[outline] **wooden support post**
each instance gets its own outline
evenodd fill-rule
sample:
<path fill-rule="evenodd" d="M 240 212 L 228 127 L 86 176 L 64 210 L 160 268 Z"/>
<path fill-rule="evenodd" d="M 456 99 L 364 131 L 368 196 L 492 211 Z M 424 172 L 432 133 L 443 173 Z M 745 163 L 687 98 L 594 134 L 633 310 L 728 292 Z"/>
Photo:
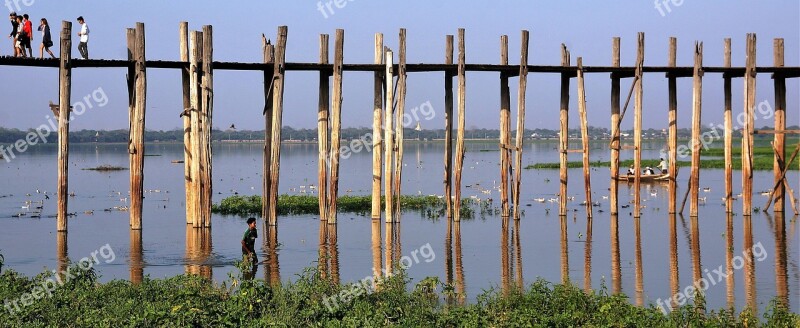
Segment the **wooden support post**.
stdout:
<path fill-rule="evenodd" d="M 732 90 L 731 86 L 732 78 L 728 75 L 724 75 L 724 80 L 724 154 L 725 167 L 724 169 L 725 181 L 725 201 L 726 213 L 733 213 L 733 208 L 732 157 L 732 134 L 733 130 L 732 125 L 733 120 L 732 115 Z M 731 67 L 731 38 L 726 38 L 724 42 L 724 67 L 728 68 Z"/>
<path fill-rule="evenodd" d="M 337 203 L 339 182 L 339 175 L 341 119 L 342 97 L 342 78 L 344 33 L 344 29 L 337 29 L 335 37 L 332 101 L 331 122 L 330 164 L 330 187 L 328 195 L 328 210 L 327 219 L 329 224 L 335 224 L 337 221 Z"/>
<path fill-rule="evenodd" d="M 130 228 L 133 230 L 142 230 L 142 220 L 144 169 L 144 160 L 145 152 L 144 139 L 146 104 L 146 91 L 147 87 L 146 78 L 145 37 L 145 29 L 143 23 L 137 22 L 135 30 L 135 38 L 133 51 L 134 69 L 133 75 L 128 77 L 133 80 L 134 90 L 134 95 L 133 110 L 130 114 L 130 123 L 128 149 L 130 164 L 130 196 L 131 200 L 130 213 Z"/>
<path fill-rule="evenodd" d="M 187 204 L 187 209 L 191 203 L 192 224 L 194 228 L 199 228 L 202 226 L 201 217 L 201 185 L 200 181 L 201 169 L 201 142 L 200 137 L 201 121 L 200 117 L 202 104 L 200 87 L 202 70 L 201 66 L 203 37 L 202 32 L 196 31 L 190 32 L 190 42 L 191 46 L 190 55 L 190 99 L 191 103 L 190 118 L 190 124 L 191 156 L 192 160 L 191 165 L 192 189 L 186 191 L 193 200 Z"/>
<path fill-rule="evenodd" d="M 644 58 L 644 33 L 639 31 L 638 38 L 635 82 L 634 119 L 634 166 L 635 170 L 634 181 L 634 217 L 638 219 L 641 215 L 641 149 L 642 127 L 643 91 L 643 72 L 642 70 Z"/>
<path fill-rule="evenodd" d="M 515 148 L 515 161 L 514 180 L 512 185 L 514 210 L 514 219 L 520 219 L 519 200 L 520 202 L 522 163 L 523 145 L 525 134 L 525 126 L 526 96 L 528 68 L 528 57 L 529 31 L 523 30 L 521 33 L 521 51 L 519 75 L 519 85 L 517 101 L 518 112 L 517 117 Z"/>
<path fill-rule="evenodd" d="M 279 26 L 277 42 L 275 49 L 273 76 L 274 81 L 272 92 L 273 101 L 271 149 L 270 164 L 270 189 L 268 214 L 269 226 L 277 226 L 277 211 L 278 189 L 280 171 L 281 135 L 284 86 L 285 59 L 288 30 L 288 26 Z"/>
<path fill-rule="evenodd" d="M 445 97 L 444 101 L 445 105 L 445 127 L 444 136 L 445 140 L 444 161 L 444 197 L 446 204 L 447 218 L 450 219 L 453 214 L 452 206 L 453 202 L 452 195 L 452 175 L 453 153 L 453 138 L 452 134 L 453 126 L 453 110 L 454 106 L 453 87 L 453 81 L 454 75 L 452 71 L 448 70 L 445 73 Z M 450 65 L 454 63 L 454 35 L 447 35 L 446 38 L 445 64 Z"/>
<path fill-rule="evenodd" d="M 264 107 L 263 114 L 265 122 L 265 132 L 262 159 L 263 159 L 262 170 L 262 218 L 266 219 L 269 215 L 269 203 L 271 182 L 270 178 L 272 143 L 272 129 L 273 107 L 273 101 L 274 69 L 267 68 L 263 71 L 264 79 Z M 266 64 L 274 64 L 274 47 L 264 34 L 262 34 L 262 42 L 263 62 Z M 322 192 L 321 185 L 319 191 Z"/>
<path fill-rule="evenodd" d="M 461 200 L 461 190 L 462 174 L 465 152 L 465 129 L 466 91 L 465 34 L 465 30 L 461 27 L 458 31 L 458 47 L 459 51 L 458 60 L 458 117 L 457 128 L 454 187 L 455 187 L 454 212 L 454 221 L 460 222 Z"/>
<path fill-rule="evenodd" d="M 669 105 L 668 124 L 668 172 L 669 176 L 668 185 L 668 189 L 669 201 L 668 205 L 670 214 L 676 213 L 677 205 L 677 148 L 678 138 L 677 134 L 678 128 L 677 123 L 677 77 L 672 74 L 667 74 L 668 80 Z M 677 67 L 677 38 L 671 37 L 669 41 L 669 50 L 668 67 Z"/>
<path fill-rule="evenodd" d="M 201 139 L 202 144 L 201 153 L 201 168 L 202 176 L 200 177 L 202 193 L 201 196 L 201 202 L 202 228 L 211 228 L 211 213 L 213 188 L 212 169 L 212 159 L 213 155 L 212 146 L 213 106 L 214 101 L 213 82 L 213 29 L 209 24 L 202 27 L 203 33 L 203 51 L 201 93 L 201 107 L 202 113 L 200 117 L 202 121 L 202 125 L 201 130 L 202 134 Z"/>
<path fill-rule="evenodd" d="M 58 159 L 57 174 L 58 178 L 57 193 L 58 204 L 57 205 L 57 232 L 66 232 L 68 227 L 67 217 L 68 211 L 68 193 L 69 143 L 69 129 L 71 98 L 71 78 L 72 64 L 71 59 L 72 37 L 72 23 L 64 20 L 62 24 L 59 66 L 59 105 L 58 128 Z"/>
<path fill-rule="evenodd" d="M 330 151 L 329 143 L 329 133 L 328 129 L 329 125 L 330 91 L 330 73 L 321 69 L 319 79 L 318 122 L 317 126 L 318 132 L 318 193 L 319 213 L 321 221 L 327 221 L 328 211 L 328 169 L 327 171 Z M 326 65 L 329 63 L 329 35 L 325 34 L 320 34 L 320 54 L 319 63 Z"/>
<path fill-rule="evenodd" d="M 509 201 L 508 186 L 511 151 L 510 146 L 510 131 L 511 127 L 510 120 L 510 101 L 509 78 L 507 73 L 501 71 L 500 76 L 500 134 L 499 138 L 500 160 L 500 189 L 501 211 L 505 228 L 503 238 L 508 238 L 506 218 L 510 215 L 509 208 Z M 508 35 L 502 35 L 500 39 L 500 65 L 508 65 Z M 502 276 L 507 280 L 503 287 L 507 292 L 507 284 L 508 274 Z M 507 252 L 504 252 L 506 262 L 508 261 Z M 507 247 L 507 242 L 503 241 L 503 247 Z M 503 264 L 503 269 L 506 271 L 507 265 Z"/>
<path fill-rule="evenodd" d="M 194 177 L 192 176 L 191 171 L 193 156 L 191 150 L 192 141 L 191 140 L 191 119 L 190 76 L 188 67 L 189 65 L 189 39 L 188 22 L 181 22 L 179 26 L 180 60 L 187 66 L 181 69 L 181 74 L 183 97 L 183 108 L 180 115 L 183 122 L 184 167 L 186 223 L 191 225 L 193 221 L 192 214 L 193 205 L 190 204 L 193 200 L 189 191 L 193 189 L 192 185 Z"/>
<path fill-rule="evenodd" d="M 786 117 L 785 113 L 786 105 L 786 79 L 778 74 L 773 75 L 774 83 L 775 102 L 774 123 L 774 128 L 775 132 L 773 142 L 773 148 L 775 149 L 773 174 L 776 183 L 780 182 L 783 170 L 786 166 L 785 157 L 785 134 L 783 133 L 786 127 Z M 784 39 L 780 38 L 776 38 L 773 43 L 774 53 L 774 67 L 784 67 Z M 785 195 L 786 189 L 781 183 L 774 193 L 774 213 L 785 212 Z"/>
<path fill-rule="evenodd" d="M 394 208 L 395 212 L 394 221 L 399 223 L 401 207 L 400 209 L 401 188 L 403 161 L 404 135 L 404 123 L 405 105 L 407 89 L 406 54 L 406 29 L 401 28 L 399 34 L 399 57 L 397 85 L 397 96 L 396 103 L 397 111 L 396 132 L 395 161 L 395 171 L 394 194 L 396 198 Z"/>
<path fill-rule="evenodd" d="M 569 140 L 569 118 L 568 114 L 569 106 L 570 76 L 566 73 L 561 73 L 561 80 L 560 109 L 559 157 L 560 159 L 560 181 L 559 204 L 559 215 L 567 215 L 568 158 Z M 565 45 L 561 44 L 561 65 L 566 67 L 570 65 L 570 54 Z"/>
<path fill-rule="evenodd" d="M 610 197 L 610 211 L 612 215 L 618 214 L 618 187 L 619 183 L 618 179 L 620 170 L 619 163 L 620 139 L 620 77 L 611 73 L 611 136 L 610 155 L 611 159 L 610 164 L 611 168 Z M 612 40 L 612 67 L 620 67 L 620 38 L 615 36 Z"/>
<path fill-rule="evenodd" d="M 577 74 L 578 100 L 578 105 L 581 129 L 583 161 L 583 168 L 585 188 L 585 199 L 587 215 L 590 220 L 593 216 L 592 205 L 593 207 L 592 197 L 589 149 L 589 142 L 588 125 L 586 109 L 585 89 L 584 80 L 584 74 L 582 62 L 582 57 L 578 57 L 577 62 L 578 69 Z"/>
<path fill-rule="evenodd" d="M 699 198 L 700 159 L 702 142 L 701 136 L 702 98 L 702 80 L 703 72 L 702 68 L 703 60 L 703 43 L 695 43 L 694 59 L 693 82 L 693 97 L 692 120 L 692 163 L 690 179 L 690 190 L 691 194 L 690 213 L 690 217 L 696 217 L 698 214 Z"/>
<path fill-rule="evenodd" d="M 392 188 L 393 178 L 393 167 L 394 131 L 392 128 L 393 124 L 394 114 L 393 100 L 394 95 L 392 91 L 394 87 L 393 74 L 394 76 L 393 61 L 393 52 L 388 49 L 385 52 L 385 98 L 386 96 L 385 104 L 386 108 L 385 117 L 384 138 L 386 144 L 384 148 L 385 154 L 384 179 L 385 185 L 384 189 L 385 193 L 385 211 L 386 223 L 390 223 L 394 222 L 393 218 L 394 214 L 394 205 L 393 198 L 394 188 Z M 391 263 L 387 263 L 388 268 Z M 386 258 L 390 261 L 392 259 Z"/>
<path fill-rule="evenodd" d="M 756 89 L 756 35 L 751 33 L 747 34 L 746 53 L 746 66 L 744 80 L 744 113 L 745 121 L 744 128 L 742 132 L 741 152 L 742 170 L 742 194 L 743 216 L 750 216 L 752 213 L 752 188 L 753 170 L 752 166 L 753 152 L 753 139 L 755 103 Z"/>
<path fill-rule="evenodd" d="M 383 87 L 384 87 L 383 74 L 379 71 L 374 72 L 374 105 L 373 110 L 372 161 L 372 197 L 371 201 L 372 217 L 373 220 L 380 220 L 381 216 L 381 203 L 382 159 L 382 152 L 383 142 L 382 135 Z M 374 47 L 374 64 L 383 64 L 384 59 L 383 38 L 383 33 L 376 33 Z"/>

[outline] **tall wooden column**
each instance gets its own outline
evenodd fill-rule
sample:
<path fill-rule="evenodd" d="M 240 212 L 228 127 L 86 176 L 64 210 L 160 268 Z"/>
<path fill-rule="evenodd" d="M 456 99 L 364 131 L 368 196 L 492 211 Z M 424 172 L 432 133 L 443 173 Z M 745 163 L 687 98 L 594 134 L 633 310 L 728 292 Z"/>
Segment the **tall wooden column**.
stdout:
<path fill-rule="evenodd" d="M 288 26 L 279 26 L 277 42 L 275 49 L 275 60 L 273 78 L 274 80 L 272 94 L 273 99 L 272 128 L 270 166 L 270 190 L 269 199 L 265 200 L 269 202 L 268 215 L 269 226 L 277 226 L 277 212 L 278 188 L 280 173 L 281 135 L 284 87 L 285 59 L 288 30 Z"/>
<path fill-rule="evenodd" d="M 145 36 L 144 23 L 136 23 L 134 45 L 132 54 L 133 63 L 133 75 L 129 77 L 133 86 L 133 99 L 130 117 L 130 124 L 128 148 L 130 163 L 130 196 L 131 200 L 130 215 L 130 229 L 135 230 L 142 230 L 142 220 L 144 169 L 144 161 L 145 151 L 144 140 L 147 84 L 146 79 Z"/>
<path fill-rule="evenodd" d="M 59 66 L 59 105 L 58 128 L 58 158 L 57 173 L 58 177 L 57 194 L 57 231 L 66 233 L 68 225 L 67 221 L 68 201 L 68 193 L 69 143 L 69 126 L 71 107 L 71 77 L 72 64 L 71 60 L 72 38 L 72 23 L 64 20 L 62 24 Z"/>

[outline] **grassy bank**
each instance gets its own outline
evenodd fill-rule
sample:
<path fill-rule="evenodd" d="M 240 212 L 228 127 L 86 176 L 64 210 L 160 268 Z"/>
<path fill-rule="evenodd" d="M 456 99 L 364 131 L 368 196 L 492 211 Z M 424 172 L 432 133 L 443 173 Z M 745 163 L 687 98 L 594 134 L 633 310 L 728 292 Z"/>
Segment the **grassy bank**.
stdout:
<path fill-rule="evenodd" d="M 262 204 L 262 196 L 234 196 L 223 199 L 219 204 L 212 205 L 212 212 L 225 215 L 252 216 L 257 216 L 261 214 Z M 319 215 L 318 197 L 309 195 L 279 195 L 278 202 L 278 215 Z M 400 197 L 402 211 L 417 211 L 422 213 L 427 217 L 438 217 L 444 215 L 446 211 L 446 204 L 443 198 L 439 198 L 435 196 L 416 196 L 404 195 Z M 339 213 L 352 213 L 360 215 L 369 215 L 371 211 L 371 196 L 340 196 L 337 201 L 337 208 Z M 462 200 L 461 217 L 466 218 L 473 218 L 475 203 L 472 199 L 467 198 Z M 382 198 L 381 202 L 382 206 L 386 199 Z"/>
<path fill-rule="evenodd" d="M 94 270 L 83 271 L 72 267 L 77 276 L 43 297 L 11 313 L 6 309 L 0 312 L 0 321 L 4 327 L 38 326 L 83 327 L 263 327 L 267 326 L 298 327 L 508 327 L 530 326 L 553 327 L 583 326 L 610 327 L 703 327 L 753 326 L 798 327 L 800 317 L 774 302 L 760 320 L 748 310 L 737 315 L 731 310 L 704 312 L 702 303 L 678 308 L 666 316 L 654 307 L 643 308 L 632 305 L 624 295 L 610 295 L 603 289 L 589 293 L 571 285 L 555 285 L 539 280 L 524 289 L 504 295 L 493 290 L 478 296 L 476 303 L 459 305 L 446 299 L 459 299 L 453 292 L 453 287 L 442 283 L 437 278 L 427 278 L 409 289 L 410 280 L 401 273 L 381 282 L 377 292 L 369 292 L 353 284 L 338 285 L 321 278 L 314 269 L 308 269 L 293 282 L 271 287 L 262 280 L 244 281 L 235 276 L 219 285 L 195 276 L 180 276 L 164 279 L 146 279 L 138 285 L 118 280 L 99 284 Z M 13 300 L 41 285 L 45 274 L 30 278 L 8 271 L 0 274 L 0 299 Z M 333 295 L 348 295 L 342 297 L 329 308 L 324 301 Z"/>
<path fill-rule="evenodd" d="M 753 170 L 773 170 L 773 153 L 770 147 L 754 147 Z M 716 158 L 710 159 L 701 159 L 700 167 L 708 169 L 725 169 L 725 162 L 723 158 Z M 560 168 L 559 163 L 555 162 L 549 163 L 539 163 L 526 166 L 525 169 L 556 169 Z M 742 166 L 741 163 L 741 150 L 733 147 L 733 157 L 732 166 L 734 170 L 740 170 Z M 712 148 L 701 152 L 701 156 L 724 156 L 724 149 L 718 148 Z M 648 160 L 642 159 L 642 168 L 648 166 L 655 167 L 659 164 L 660 160 Z M 593 167 L 610 167 L 610 161 L 594 161 L 589 163 Z M 633 160 L 629 159 L 620 161 L 620 166 L 623 170 L 633 164 Z M 582 161 L 570 161 L 567 168 L 582 168 Z M 691 167 L 691 161 L 677 161 L 678 167 Z M 791 166 L 789 170 L 800 170 L 797 158 Z M 788 160 L 791 155 L 793 149 L 787 149 L 785 157 Z"/>

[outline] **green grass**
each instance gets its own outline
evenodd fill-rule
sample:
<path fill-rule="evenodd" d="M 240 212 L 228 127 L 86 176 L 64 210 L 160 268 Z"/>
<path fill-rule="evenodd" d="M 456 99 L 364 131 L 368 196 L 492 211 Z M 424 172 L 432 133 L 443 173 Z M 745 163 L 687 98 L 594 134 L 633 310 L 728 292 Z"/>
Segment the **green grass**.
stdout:
<path fill-rule="evenodd" d="M 197 276 L 181 275 L 164 279 L 145 278 L 139 285 L 121 279 L 100 284 L 93 269 L 83 271 L 74 266 L 72 272 L 78 274 L 53 292 L 12 313 L 4 309 L 0 313 L 0 323 L 5 327 L 50 326 L 59 327 L 400 327 L 691 327 L 736 327 L 741 326 L 798 327 L 800 317 L 775 300 L 768 306 L 761 319 L 748 310 L 737 315 L 733 309 L 706 312 L 702 297 L 698 297 L 697 304 L 683 306 L 666 315 L 654 307 L 637 307 L 624 295 L 610 295 L 604 287 L 588 293 L 575 286 L 553 284 L 538 279 L 522 290 L 512 290 L 506 295 L 492 289 L 479 295 L 474 303 L 460 304 L 454 287 L 434 277 L 424 279 L 414 286 L 403 271 L 379 282 L 379 291 L 369 292 L 354 288 L 353 284 L 337 284 L 325 279 L 314 269 L 307 269 L 290 282 L 272 286 L 262 280 L 242 280 L 241 275 L 233 274 L 223 283 L 214 283 Z M 43 282 L 49 271 L 29 279 L 10 270 L 0 274 L 0 299 L 17 300 Z M 330 296 L 358 290 L 362 292 L 347 294 L 349 299 L 329 309 L 323 301 Z"/>
<path fill-rule="evenodd" d="M 225 215 L 252 216 L 257 216 L 261 214 L 262 206 L 262 197 L 257 196 L 233 196 L 225 198 L 218 204 L 212 205 L 212 212 Z M 277 211 L 278 215 L 319 215 L 318 197 L 309 195 L 279 195 Z M 446 213 L 446 204 L 444 200 L 434 196 L 416 196 L 404 195 L 400 197 L 402 211 L 416 211 L 421 212 L 427 217 L 439 217 Z M 339 213 L 352 213 L 362 215 L 367 215 L 371 213 L 371 196 L 340 196 L 337 201 L 337 209 Z M 473 217 L 475 202 L 469 198 L 462 199 L 461 216 L 468 219 Z M 384 205 L 384 197 L 380 203 Z"/>

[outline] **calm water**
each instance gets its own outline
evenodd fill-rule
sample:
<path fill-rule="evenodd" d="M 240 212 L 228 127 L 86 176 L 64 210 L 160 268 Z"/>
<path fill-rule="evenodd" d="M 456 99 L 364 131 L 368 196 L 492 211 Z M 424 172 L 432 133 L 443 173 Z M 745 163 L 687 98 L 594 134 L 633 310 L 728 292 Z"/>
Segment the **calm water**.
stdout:
<path fill-rule="evenodd" d="M 316 216 L 280 217 L 278 231 L 265 231 L 259 224 L 260 259 L 267 260 L 257 273 L 259 278 L 293 280 L 304 268 L 317 265 L 342 282 L 353 282 L 372 275 L 373 262 L 380 267 L 389 259 L 420 254 L 408 271 L 414 282 L 431 275 L 454 284 L 471 301 L 484 290 L 531 283 L 539 277 L 552 282 L 570 281 L 583 288 L 606 288 L 628 294 L 634 304 L 648 304 L 668 298 L 701 277 L 713 280 L 707 292 L 708 308 L 756 306 L 762 311 L 776 295 L 788 300 L 794 312 L 800 312 L 800 278 L 797 217 L 757 213 L 748 220 L 739 215 L 725 216 L 723 202 L 723 170 L 702 170 L 701 185 L 711 190 L 700 194 L 707 199 L 698 218 L 668 216 L 666 187 L 659 185 L 643 185 L 643 216 L 638 221 L 628 214 L 632 208 L 622 209 L 618 218 L 608 215 L 608 169 L 592 170 L 594 199 L 601 202 L 590 221 L 580 203 L 584 192 L 581 168 L 570 170 L 569 190 L 575 201 L 569 203 L 570 215 L 559 219 L 557 203 L 537 203 L 534 198 L 554 198 L 558 190 L 558 170 L 523 170 L 522 207 L 526 211 L 520 222 L 505 222 L 501 217 L 487 214 L 449 226 L 447 219 L 430 220 L 413 211 L 402 214 L 402 223 L 388 226 L 358 215 L 341 212 L 338 226 L 321 226 Z M 240 239 L 246 227 L 243 218 L 214 215 L 211 234 L 201 234 L 185 227 L 183 164 L 172 164 L 171 160 L 182 159 L 182 144 L 149 144 L 146 159 L 143 233 L 131 233 L 128 228 L 128 213 L 113 208 L 127 205 L 128 171 L 104 173 L 80 169 L 106 164 L 128 167 L 128 156 L 124 145 L 73 144 L 70 155 L 70 190 L 76 195 L 69 200 L 69 211 L 78 214 L 69 220 L 68 237 L 55 232 L 56 203 L 52 195 L 56 188 L 56 148 L 49 145 L 33 148 L 10 162 L 0 161 L 0 248 L 8 268 L 30 275 L 58 268 L 59 258 L 67 255 L 75 261 L 108 244 L 114 249 L 115 260 L 95 266 L 105 279 L 141 279 L 142 274 L 157 278 L 192 272 L 225 280 L 240 255 Z M 254 144 L 214 144 L 214 202 L 233 194 L 260 194 L 261 146 Z M 442 194 L 443 145 L 438 143 L 406 144 L 403 189 L 404 194 Z M 468 143 L 464 174 L 464 196 L 498 200 L 499 153 L 495 143 Z M 283 145 L 280 192 L 298 194 L 301 186 L 316 185 L 316 145 Z M 341 161 L 340 193 L 370 195 L 371 153 L 364 151 Z M 539 142 L 527 144 L 523 164 L 558 161 L 555 142 Z M 755 173 L 754 191 L 770 189 L 773 182 L 772 172 Z M 609 160 L 606 142 L 593 143 L 592 160 Z M 663 142 L 646 143 L 643 158 L 656 158 Z M 735 266 L 727 278 L 718 278 L 714 271 L 726 267 L 728 257 Z M 632 189 L 620 184 L 620 205 L 632 200 Z M 679 198 L 685 192 L 688 168 L 679 175 Z M 767 198 L 756 193 L 753 206 L 763 206 Z M 735 193 L 740 189 L 739 172 L 734 172 Z M 799 181 L 797 170 L 788 174 L 789 181 Z M 41 206 L 41 218 L 32 218 L 37 206 Z M 622 159 L 633 157 L 631 151 L 623 151 Z M 570 160 L 580 160 L 580 154 L 570 154 Z M 22 208 L 27 200 L 33 201 L 29 209 Z M 742 255 L 749 248 L 753 257 Z"/>

